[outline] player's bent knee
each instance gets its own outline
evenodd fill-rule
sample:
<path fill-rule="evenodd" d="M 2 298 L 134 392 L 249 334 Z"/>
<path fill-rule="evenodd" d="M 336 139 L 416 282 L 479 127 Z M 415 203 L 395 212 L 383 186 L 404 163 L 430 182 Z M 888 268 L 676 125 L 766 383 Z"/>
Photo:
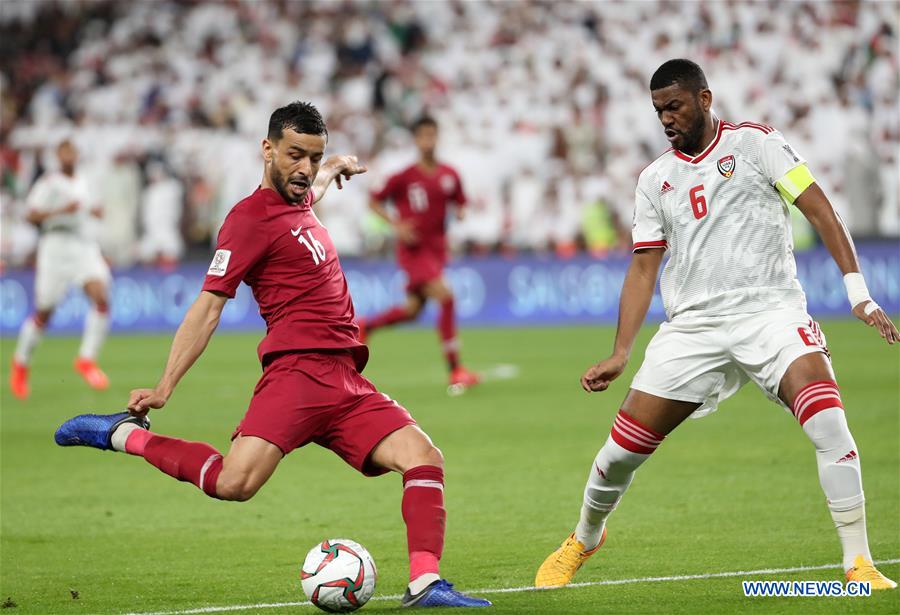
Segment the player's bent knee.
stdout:
<path fill-rule="evenodd" d="M 245 474 L 227 474 L 223 471 L 220 475 L 216 485 L 216 495 L 219 499 L 242 502 L 250 499 L 257 493 L 261 486 L 257 481 L 253 481 L 249 475 Z"/>
<path fill-rule="evenodd" d="M 431 445 L 425 452 L 423 456 L 422 463 L 417 465 L 429 465 L 443 468 L 444 462 L 444 458 L 440 449 L 433 445 Z"/>

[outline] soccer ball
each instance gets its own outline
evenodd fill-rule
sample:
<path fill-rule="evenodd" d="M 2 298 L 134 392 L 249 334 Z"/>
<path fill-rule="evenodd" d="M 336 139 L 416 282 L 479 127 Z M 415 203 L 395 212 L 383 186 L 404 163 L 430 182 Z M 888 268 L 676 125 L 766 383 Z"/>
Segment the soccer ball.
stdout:
<path fill-rule="evenodd" d="M 330 612 L 350 612 L 362 607 L 374 594 L 377 575 L 375 563 L 368 551 L 359 543 L 345 539 L 329 539 L 313 547 L 307 555 L 301 570 L 302 588 L 311 602 L 321 609 Z"/>

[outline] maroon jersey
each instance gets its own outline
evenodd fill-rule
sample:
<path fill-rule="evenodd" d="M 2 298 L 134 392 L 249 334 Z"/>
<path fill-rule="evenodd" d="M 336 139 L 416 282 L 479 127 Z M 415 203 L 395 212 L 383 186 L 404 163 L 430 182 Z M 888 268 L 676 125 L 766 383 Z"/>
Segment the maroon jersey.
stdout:
<path fill-rule="evenodd" d="M 242 280 L 249 285 L 258 304 L 260 313 L 267 325 L 267 334 L 258 347 L 259 359 L 264 362 L 267 356 L 286 351 L 307 350 L 347 349 L 352 352 L 358 369 L 362 370 L 368 358 L 368 349 L 359 342 L 350 292 L 336 252 L 327 230 L 319 221 L 312 209 L 314 197 L 311 189 L 301 205 L 288 204 L 275 190 L 258 188 L 254 193 L 234 206 L 227 216 L 219 232 L 215 254 L 202 289 L 221 292 L 232 298 Z"/>
<path fill-rule="evenodd" d="M 401 219 L 412 221 L 422 243 L 426 243 L 437 239 L 443 239 L 448 206 L 452 203 L 462 207 L 467 202 L 459 176 L 453 168 L 444 164 L 439 164 L 429 173 L 418 164 L 414 164 L 401 172 L 390 177 L 382 189 L 372 193 L 373 198 L 382 201 L 388 200 L 392 201 Z"/>

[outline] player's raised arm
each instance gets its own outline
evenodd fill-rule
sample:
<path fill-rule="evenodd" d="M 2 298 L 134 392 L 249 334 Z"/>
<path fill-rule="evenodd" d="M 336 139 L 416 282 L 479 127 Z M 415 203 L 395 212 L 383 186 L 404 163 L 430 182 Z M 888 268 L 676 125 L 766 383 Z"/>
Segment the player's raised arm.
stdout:
<path fill-rule="evenodd" d="M 610 383 L 622 373 L 629 359 L 633 344 L 645 318 L 651 302 L 659 269 L 664 253 L 664 249 L 640 249 L 634 253 L 624 281 L 621 293 L 617 329 L 613 352 L 610 357 L 589 368 L 582 377 L 581 384 L 586 391 L 605 391 Z"/>
<path fill-rule="evenodd" d="M 814 227 L 844 276 L 844 280 L 853 314 L 870 326 L 876 327 L 883 338 L 890 344 L 900 340 L 900 334 L 895 326 L 885 313 L 871 297 L 865 283 L 852 239 L 845 225 L 817 183 L 813 182 L 793 202 Z"/>
<path fill-rule="evenodd" d="M 338 189 L 342 189 L 342 180 L 348 180 L 354 175 L 365 173 L 367 171 L 367 167 L 359 162 L 356 156 L 348 155 L 342 155 L 338 156 L 331 156 L 321 165 L 313 185 L 314 203 L 318 202 L 324 195 L 333 180 L 336 182 Z"/>
<path fill-rule="evenodd" d="M 174 337 L 165 369 L 162 377 L 154 389 L 137 389 L 131 392 L 128 409 L 134 413 L 141 414 L 152 408 L 161 408 L 171 395 L 176 385 L 204 351 L 219 322 L 222 311 L 227 300 L 227 296 L 216 292 L 202 291 L 188 310 Z"/>

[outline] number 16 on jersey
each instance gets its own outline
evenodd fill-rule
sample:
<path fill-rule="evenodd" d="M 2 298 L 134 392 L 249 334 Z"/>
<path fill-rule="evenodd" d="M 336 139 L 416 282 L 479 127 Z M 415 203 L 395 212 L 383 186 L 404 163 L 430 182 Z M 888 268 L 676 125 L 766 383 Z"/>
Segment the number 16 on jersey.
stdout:
<path fill-rule="evenodd" d="M 291 234 L 297 238 L 298 242 L 307 247 L 313 258 L 315 265 L 318 265 L 326 259 L 326 251 L 324 245 L 313 237 L 311 229 L 306 231 L 307 238 L 302 233 L 302 226 L 296 230 L 291 229 Z"/>

